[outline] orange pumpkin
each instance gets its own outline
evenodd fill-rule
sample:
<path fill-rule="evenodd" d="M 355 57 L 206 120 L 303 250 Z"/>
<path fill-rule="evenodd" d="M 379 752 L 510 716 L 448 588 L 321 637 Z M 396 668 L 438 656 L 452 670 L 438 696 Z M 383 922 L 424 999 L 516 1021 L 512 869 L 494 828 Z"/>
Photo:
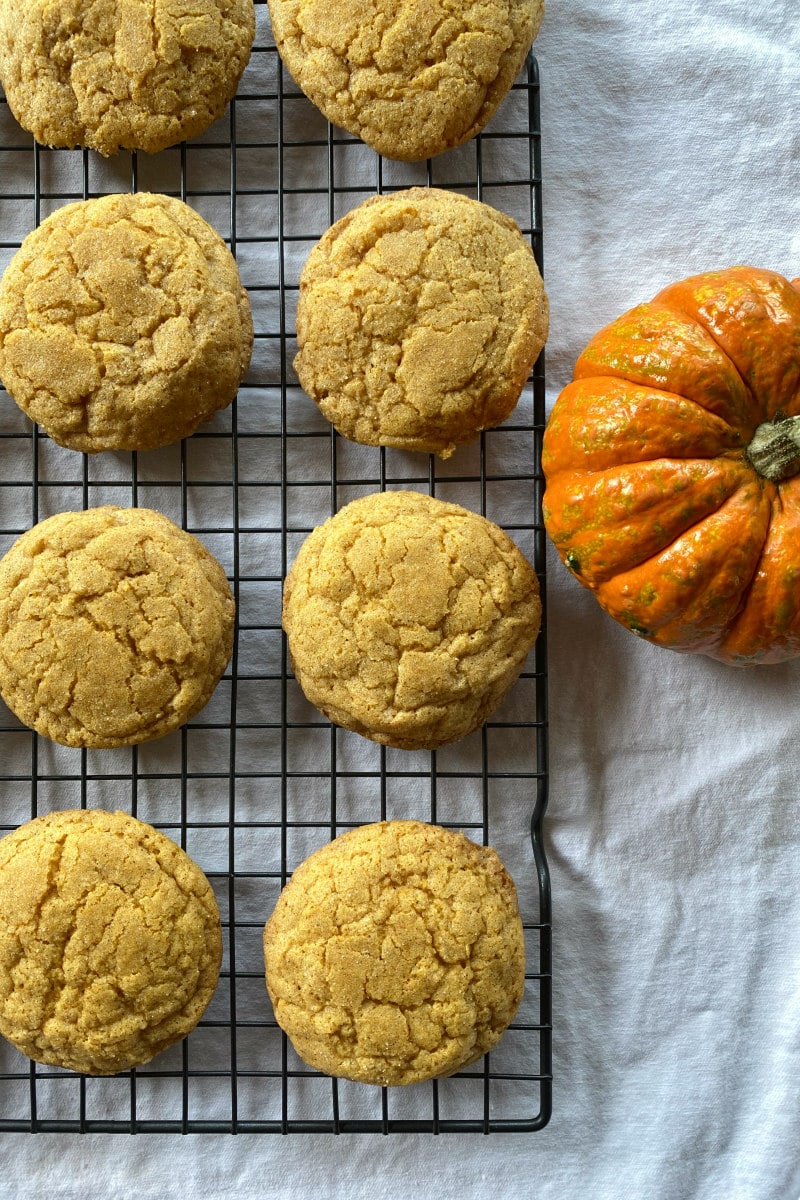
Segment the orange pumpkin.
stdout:
<path fill-rule="evenodd" d="M 572 381 L 557 400 L 545 432 L 543 450 L 545 526 L 563 561 L 613 618 L 643 638 L 675 650 L 701 652 L 736 665 L 777 662 L 800 655 L 800 283 L 770 271 L 740 266 L 695 276 L 666 288 L 650 302 L 639 305 L 599 332 L 579 357 Z"/>

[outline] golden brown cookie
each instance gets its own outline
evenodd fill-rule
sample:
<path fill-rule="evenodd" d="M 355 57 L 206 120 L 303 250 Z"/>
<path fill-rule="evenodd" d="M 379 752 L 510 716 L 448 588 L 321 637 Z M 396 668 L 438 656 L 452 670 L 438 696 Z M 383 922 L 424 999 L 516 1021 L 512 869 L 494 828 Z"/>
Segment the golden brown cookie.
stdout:
<path fill-rule="evenodd" d="M 220 917 L 214 893 L 204 873 L 178 845 L 152 827 L 121 812 L 70 810 L 40 816 L 0 839 L 0 1032 L 31 1059 L 94 1075 L 110 1075 L 145 1063 L 166 1047 L 186 1036 L 199 1021 L 216 988 L 222 952 Z"/>
<path fill-rule="evenodd" d="M 512 219 L 477 200 L 434 188 L 412 188 L 389 195 L 371 197 L 332 226 L 312 250 L 301 275 L 297 320 L 298 353 L 294 364 L 301 384 L 340 433 L 358 442 L 450 455 L 455 448 L 505 420 L 514 408 L 548 334 L 548 301 L 531 248 Z"/>
<path fill-rule="evenodd" d="M 461 507 L 407 490 L 374 494 L 352 502 L 308 536 L 291 567 L 284 585 L 283 620 L 295 675 L 306 697 L 335 723 L 375 741 L 404 749 L 433 749 L 471 733 L 487 720 L 519 675 L 539 630 L 541 610 L 537 577 L 521 551 L 497 525 Z"/>
<path fill-rule="evenodd" d="M 495 851 L 452 831 L 415 821 L 392 821 L 357 827 L 315 852 L 295 870 L 264 930 L 264 946 L 267 986 L 277 1019 L 303 1061 L 328 1074 L 380 1085 L 405 1085 L 453 1073 L 488 1052 L 514 1018 L 524 991 L 525 950 L 515 886 Z"/>
<path fill-rule="evenodd" d="M 0 561 L 0 695 L 22 722 L 55 741 L 70 746 L 104 748 L 134 744 L 163 736 L 186 722 L 207 703 L 229 660 L 233 645 L 234 602 L 223 568 L 199 540 L 154 510 L 110 506 L 51 516 L 21 536 Z"/>
<path fill-rule="evenodd" d="M 543 17 L 544 0 L 487 0 L 480 4 L 455 4 L 440 0 L 368 0 L 359 6 L 339 0 L 268 0 L 273 32 L 280 55 L 297 84 L 328 120 L 355 135 L 382 154 L 400 160 L 422 160 L 464 143 L 483 129 L 505 97 L 522 66 Z"/>
<path fill-rule="evenodd" d="M 30 233 L 10 262 L 0 282 L 0 378 L 17 404 L 59 444 L 84 452 L 151 449 L 184 438 L 234 399 L 251 357 L 253 330 L 249 301 L 230 251 L 215 230 L 181 200 L 161 195 L 142 193 L 106 196 L 61 207 Z"/>
<path fill-rule="evenodd" d="M 2 0 L 0 7 L 0 78 L 13 115 L 42 144 L 58 147 L 86 146 L 108 156 L 123 148 L 154 153 L 202 132 L 220 116 L 234 95 L 250 55 L 255 32 L 254 0 L 90 0 Z"/>

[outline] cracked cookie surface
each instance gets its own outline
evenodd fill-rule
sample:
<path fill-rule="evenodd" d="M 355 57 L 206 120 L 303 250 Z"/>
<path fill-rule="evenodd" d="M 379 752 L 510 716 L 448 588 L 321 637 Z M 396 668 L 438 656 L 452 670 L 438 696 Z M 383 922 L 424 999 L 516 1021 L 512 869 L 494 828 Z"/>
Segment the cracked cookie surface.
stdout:
<path fill-rule="evenodd" d="M 151 449 L 184 438 L 234 399 L 250 360 L 254 334 L 249 302 L 232 255 L 217 232 L 183 201 L 156 193 L 119 194 L 74 203 L 58 209 L 27 236 L 0 280 L 0 378 L 17 404 L 59 444 L 83 452 Z"/>
<path fill-rule="evenodd" d="M 0 7 L 0 76 L 10 108 L 18 121 L 41 144 L 57 147 L 85 146 L 108 157 L 122 149 L 156 152 L 202 132 L 218 118 L 234 95 L 250 55 L 255 32 L 254 0 L 4 0 Z"/>
<path fill-rule="evenodd" d="M 213 891 L 203 872 L 178 845 L 151 826 L 120 812 L 68 810 L 37 817 L 0 840 L 0 1032 L 31 1059 L 94 1075 L 110 1075 L 142 1064 L 191 1031 L 204 1012 L 217 985 L 222 949 L 220 917 Z"/>
<path fill-rule="evenodd" d="M 201 542 L 156 511 L 109 506 L 51 516 L 21 536 L 0 561 L 0 695 L 22 722 L 60 744 L 105 749 L 159 738 L 184 724 L 207 703 L 230 658 L 233 643 L 234 602 L 223 568 Z"/>
<path fill-rule="evenodd" d="M 377 742 L 405 749 L 433 749 L 471 733 L 486 721 L 518 677 L 539 630 L 541 608 L 537 578 L 525 556 L 499 526 L 466 509 L 415 492 L 395 491 L 371 495 L 350 503 L 308 536 L 290 569 L 284 584 L 283 620 L 295 676 L 306 697 L 333 722 Z"/>
<path fill-rule="evenodd" d="M 504 99 L 523 63 L 543 17 L 544 0 L 368 0 L 357 6 L 338 0 L 268 0 L 273 32 L 280 55 L 300 88 L 331 122 L 357 136 L 380 153 L 399 160 L 417 160 L 438 154 L 471 139 L 486 125 Z"/>
<path fill-rule="evenodd" d="M 513 1019 L 524 990 L 525 948 L 515 886 L 495 851 L 448 829 L 420 822 L 399 820 L 362 826 L 341 835 L 313 854 L 294 871 L 265 927 L 264 944 L 267 986 L 277 1020 L 304 1061 L 329 1074 L 378 1085 L 404 1085 L 453 1073 L 489 1051 Z"/>
<path fill-rule="evenodd" d="M 434 188 L 413 188 L 366 200 L 329 229 L 312 250 L 301 274 L 297 319 L 298 352 L 294 364 L 301 385 L 340 433 L 356 442 L 448 455 L 458 446 L 474 439 L 482 429 L 496 427 L 510 415 L 547 337 L 549 306 L 531 248 L 512 219 L 477 200 Z"/>

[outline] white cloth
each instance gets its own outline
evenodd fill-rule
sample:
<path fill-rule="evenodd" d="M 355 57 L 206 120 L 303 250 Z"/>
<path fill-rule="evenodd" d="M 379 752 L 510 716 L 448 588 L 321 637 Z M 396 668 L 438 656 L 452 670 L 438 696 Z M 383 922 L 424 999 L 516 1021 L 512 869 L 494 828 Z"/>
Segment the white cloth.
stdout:
<path fill-rule="evenodd" d="M 208 1198 L 303 1195 L 344 1198 L 483 1196 L 657 1200 L 797 1200 L 800 1192 L 800 814 L 796 704 L 800 664 L 741 670 L 651 647 L 616 627 L 551 554 L 548 575 L 551 787 L 547 832 L 554 902 L 554 1114 L 542 1133 L 463 1137 L 145 1136 L 130 1138 L 13 1135 L 3 1140 L 3 1196 L 36 1197 L 203 1195 Z M 696 271 L 746 262 L 800 275 L 800 26 L 795 0 L 759 5 L 743 0 L 551 0 L 536 48 L 542 79 L 545 276 L 553 313 L 547 356 L 550 401 L 569 379 L 575 358 L 595 329 L 663 286 Z"/>

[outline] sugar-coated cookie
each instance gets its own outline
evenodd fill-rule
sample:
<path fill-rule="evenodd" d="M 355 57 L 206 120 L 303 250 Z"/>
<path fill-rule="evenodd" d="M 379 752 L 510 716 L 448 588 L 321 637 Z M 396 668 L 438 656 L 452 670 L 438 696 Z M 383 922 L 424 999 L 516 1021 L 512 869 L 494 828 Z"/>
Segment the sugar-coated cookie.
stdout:
<path fill-rule="evenodd" d="M 84 452 L 152 449 L 185 437 L 233 400 L 251 358 L 253 328 L 250 307 L 234 258 L 218 233 L 183 201 L 165 195 L 140 193 L 111 195 L 67 205 L 55 211 L 27 236 L 0 280 L 0 379 L 19 406 L 59 444 Z"/>
<path fill-rule="evenodd" d="M 122 149 L 156 152 L 202 132 L 218 118 L 234 95 L 251 52 L 255 31 L 254 0 L 101 0 L 4 0 L 0 6 L 0 78 L 12 113 L 40 144 L 57 147 L 88 147 L 108 157 Z"/>
<path fill-rule="evenodd" d="M 460 506 L 407 490 L 368 495 L 347 505 L 307 537 L 290 569 L 284 585 L 283 620 L 295 675 L 306 697 L 335 723 L 375 741 L 404 749 L 432 749 L 472 733 L 488 719 L 519 675 L 538 633 L 541 613 L 538 583 L 532 566 L 508 535 L 492 522 Z"/>
<path fill-rule="evenodd" d="M 510 415 L 547 337 L 549 310 L 542 279 L 530 246 L 513 220 L 490 206 L 462 195 L 434 188 L 412 188 L 366 200 L 331 227 L 312 250 L 302 272 L 297 317 L 298 352 L 294 364 L 301 384 L 340 433 L 356 442 L 450 455 L 457 446 L 475 439 L 481 430 L 499 425 Z"/>
<path fill-rule="evenodd" d="M 223 568 L 200 541 L 154 510 L 108 506 L 56 515 L 37 524 L 16 541 L 0 561 L 0 696 L 23 723 L 53 740 L 69 746 L 105 748 L 139 743 L 159 737 L 186 723 L 208 701 L 229 661 L 233 646 L 234 602 Z"/>
<path fill-rule="evenodd" d="M 328 1074 L 379 1085 L 404 1085 L 450 1074 L 482 1056 L 495 1045 L 514 1017 L 524 991 L 525 948 L 515 886 L 495 851 L 445 828 L 416 821 L 390 821 L 354 828 L 311 855 L 294 871 L 265 927 L 264 944 L 267 986 L 277 1020 L 303 1061 Z"/>
<path fill-rule="evenodd" d="M 198 865 L 176 844 L 155 828 L 123 813 L 98 810 L 68 810 L 37 817 L 0 840 L 0 1032 L 31 1059 L 94 1075 L 110 1075 L 145 1063 L 168 1046 L 186 1036 L 201 1018 L 217 986 L 222 950 L 220 915 L 211 885 Z"/>
<path fill-rule="evenodd" d="M 369 0 L 357 6 L 342 0 L 268 0 L 273 32 L 280 55 L 297 84 L 328 120 L 355 135 L 383 155 L 399 160 L 418 160 L 444 152 L 467 141 L 483 129 L 506 96 L 522 66 L 543 18 L 544 0 L 486 0 L 482 3 L 453 3 L 448 0 L 426 0 L 422 3 L 405 0 Z"/>

